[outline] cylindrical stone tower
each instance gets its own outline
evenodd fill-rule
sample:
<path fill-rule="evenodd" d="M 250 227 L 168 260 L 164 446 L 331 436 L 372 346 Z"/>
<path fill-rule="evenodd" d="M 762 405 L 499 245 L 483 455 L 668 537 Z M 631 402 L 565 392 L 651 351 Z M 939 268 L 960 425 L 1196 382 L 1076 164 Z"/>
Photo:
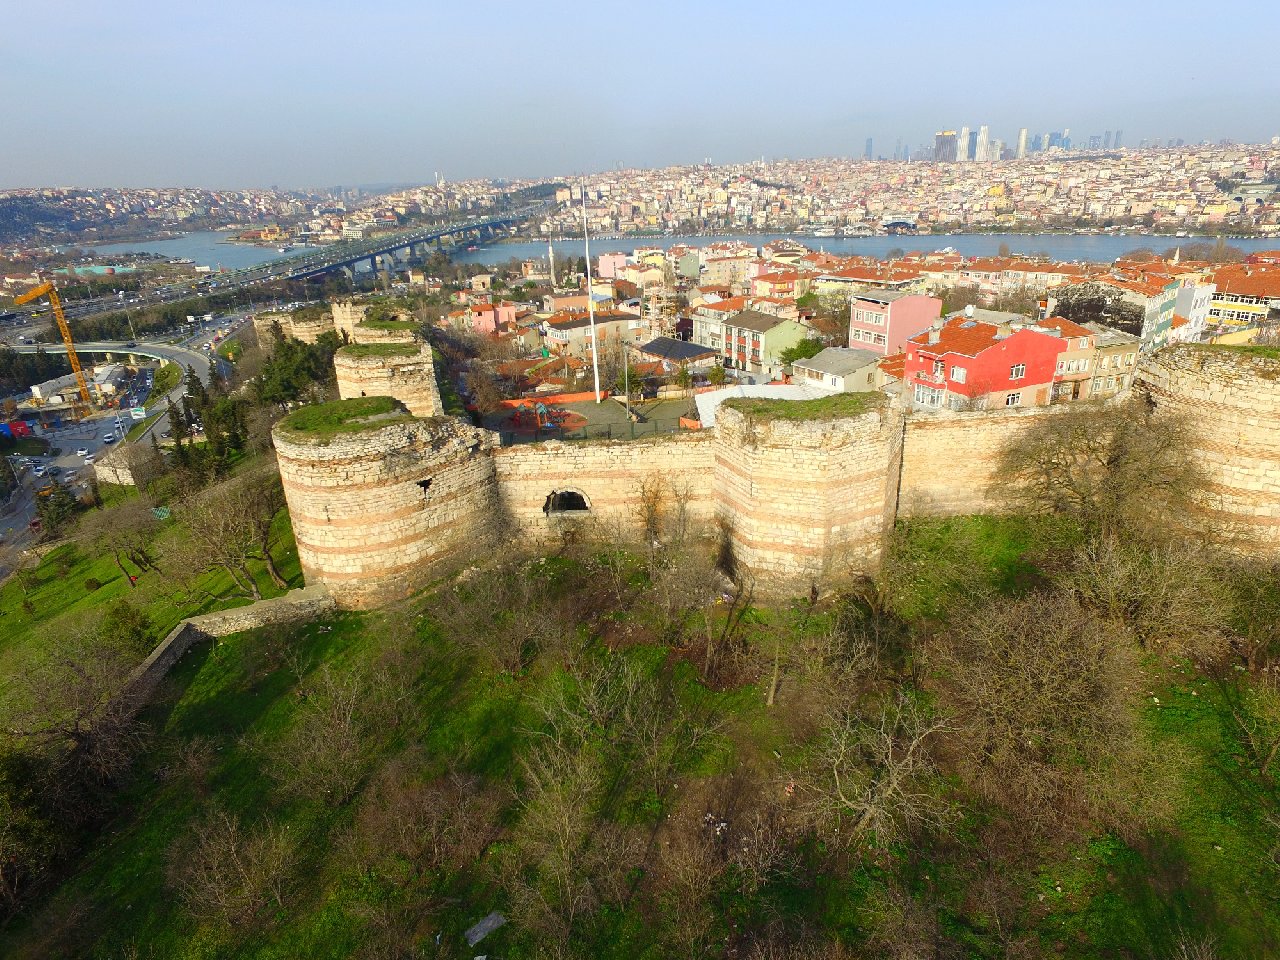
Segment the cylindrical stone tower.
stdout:
<path fill-rule="evenodd" d="M 284 489 L 306 582 L 326 584 L 340 607 L 365 608 L 402 599 L 489 544 L 494 534 L 497 498 L 491 449 L 497 436 L 452 418 L 415 419 L 390 397 L 367 397 L 302 408 L 283 419 L 273 432 Z"/>

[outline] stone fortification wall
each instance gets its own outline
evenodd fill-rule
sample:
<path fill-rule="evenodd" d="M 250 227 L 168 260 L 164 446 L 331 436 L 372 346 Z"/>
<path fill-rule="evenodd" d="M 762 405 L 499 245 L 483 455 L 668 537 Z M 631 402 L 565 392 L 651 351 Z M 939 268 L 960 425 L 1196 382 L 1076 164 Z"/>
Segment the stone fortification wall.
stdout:
<path fill-rule="evenodd" d="M 292 590 L 283 596 L 183 620 L 156 646 L 146 660 L 131 673 L 121 693 L 124 702 L 136 710 L 145 705 L 164 676 L 196 643 L 207 638 L 225 636 L 268 625 L 309 621 L 332 611 L 335 605 L 327 590 L 321 585 L 310 585 L 304 589 Z"/>
<path fill-rule="evenodd" d="M 313 344 L 323 333 L 335 331 L 334 317 L 329 313 L 313 318 L 298 318 L 286 312 L 256 314 L 253 318 L 253 326 L 260 345 L 268 347 L 272 344 L 272 325 L 278 323 L 283 335 Z"/>
<path fill-rule="evenodd" d="M 401 321 L 392 325 L 373 324 L 362 322 L 353 326 L 348 337 L 352 343 L 373 345 L 378 344 L 412 344 L 419 341 L 415 324 L 403 325 Z"/>
<path fill-rule="evenodd" d="M 334 321 L 335 328 L 339 336 L 346 335 L 347 339 L 354 341 L 354 327 L 363 321 L 367 311 L 367 305 L 357 303 L 351 299 L 334 301 L 330 306 Z"/>
<path fill-rule="evenodd" d="M 335 330 L 334 320 L 331 314 L 326 313 L 322 317 L 306 319 L 308 318 L 292 317 L 287 331 L 291 336 L 305 343 L 315 343 L 321 335 Z"/>
<path fill-rule="evenodd" d="M 493 457 L 496 435 L 450 418 L 438 417 L 325 436 L 298 434 L 281 424 L 272 432 L 302 568 L 308 583 L 327 584 L 340 607 L 363 608 L 405 597 L 488 543 L 493 535 L 496 506 Z"/>
<path fill-rule="evenodd" d="M 428 345 L 390 344 L 370 351 L 357 346 L 339 349 L 334 359 L 339 397 L 345 399 L 366 396 L 390 396 L 399 401 L 415 416 L 430 417 L 440 415 L 443 411 L 436 381 L 431 349 Z"/>
<path fill-rule="evenodd" d="M 1135 390 L 1149 397 L 1157 409 L 1184 416 L 1196 436 L 1195 449 L 1211 483 L 1207 506 L 1218 515 L 1223 524 L 1243 536 L 1245 548 L 1270 556 L 1280 555 L 1280 360 L 1236 350 L 1185 345 L 1166 349 L 1144 360 L 1136 375 Z"/>
<path fill-rule="evenodd" d="M 659 536 L 670 537 L 684 528 L 687 532 L 705 532 L 714 513 L 712 501 L 713 441 L 712 433 L 699 431 L 632 441 L 565 442 L 559 441 L 514 446 L 494 450 L 495 472 L 504 513 L 519 537 L 536 541 L 554 540 L 562 535 L 565 523 L 591 522 L 605 536 L 639 537 L 646 527 L 646 494 L 654 506 Z M 584 513 L 554 514 L 544 510 L 551 494 L 569 491 L 582 495 L 589 509 Z"/>
<path fill-rule="evenodd" d="M 883 532 L 892 519 L 892 496 L 896 481 L 897 446 L 901 437 L 900 413 L 887 406 L 853 417 L 816 421 L 757 418 L 726 405 L 718 409 L 715 433 L 714 499 L 735 566 L 752 574 L 763 592 L 803 592 L 837 574 L 873 569 L 879 561 Z"/>
<path fill-rule="evenodd" d="M 942 410 L 931 412 L 913 411 L 906 421 L 903 450 L 903 462 L 897 509 L 900 515 L 956 515 L 996 512 L 1006 509 L 998 467 L 1001 451 L 1028 428 L 1046 417 L 1058 415 L 1070 409 L 1064 406 L 1008 410 L 957 412 Z"/>

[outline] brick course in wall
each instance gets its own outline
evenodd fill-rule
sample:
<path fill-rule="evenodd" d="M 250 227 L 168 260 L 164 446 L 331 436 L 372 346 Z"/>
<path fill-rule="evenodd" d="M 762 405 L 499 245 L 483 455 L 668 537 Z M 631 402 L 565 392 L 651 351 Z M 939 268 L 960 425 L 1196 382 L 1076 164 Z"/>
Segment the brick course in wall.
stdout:
<path fill-rule="evenodd" d="M 901 437 L 901 414 L 889 406 L 854 417 L 823 421 L 759 420 L 725 405 L 718 410 L 716 422 L 714 496 L 718 516 L 731 545 L 735 566 L 751 574 L 765 593 L 806 591 L 836 575 L 872 570 L 878 565 L 884 530 L 891 521 L 892 492 L 896 484 L 896 449 Z"/>
<path fill-rule="evenodd" d="M 343 607 L 362 608 L 405 597 L 491 542 L 497 527 L 497 498 L 492 451 L 497 435 L 450 418 L 438 417 L 321 438 L 294 434 L 277 425 L 273 437 L 301 564 L 308 583 L 325 583 Z"/>

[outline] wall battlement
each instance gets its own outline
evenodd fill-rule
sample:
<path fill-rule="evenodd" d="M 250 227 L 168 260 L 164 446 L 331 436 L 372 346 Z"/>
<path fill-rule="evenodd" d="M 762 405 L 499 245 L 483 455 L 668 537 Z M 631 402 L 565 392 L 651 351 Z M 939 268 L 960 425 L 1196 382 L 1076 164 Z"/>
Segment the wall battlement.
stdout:
<path fill-rule="evenodd" d="M 854 414 L 798 419 L 721 406 L 715 429 L 629 441 L 549 442 L 501 448 L 496 434 L 447 417 L 414 418 L 406 411 L 383 413 L 334 434 L 290 430 L 288 417 L 274 431 L 280 469 L 307 582 L 324 583 L 342 607 L 367 607 L 405 597 L 474 556 L 505 542 L 553 543 L 584 523 L 604 537 L 630 540 L 685 531 L 720 536 L 736 566 L 766 594 L 805 593 L 843 573 L 875 571 L 886 531 L 900 515 L 948 515 L 1001 510 L 999 454 L 1022 431 L 1070 408 L 1058 407 L 1008 411 L 911 413 L 888 401 Z M 1216 507 L 1225 519 L 1248 528 L 1261 553 L 1280 554 L 1280 360 L 1180 347 L 1144 360 L 1138 384 L 1157 406 L 1188 415 L 1197 433 L 1196 449 L 1210 471 Z M 344 397 L 375 382 L 405 404 L 417 402 L 385 365 L 348 354 L 339 370 Z"/>

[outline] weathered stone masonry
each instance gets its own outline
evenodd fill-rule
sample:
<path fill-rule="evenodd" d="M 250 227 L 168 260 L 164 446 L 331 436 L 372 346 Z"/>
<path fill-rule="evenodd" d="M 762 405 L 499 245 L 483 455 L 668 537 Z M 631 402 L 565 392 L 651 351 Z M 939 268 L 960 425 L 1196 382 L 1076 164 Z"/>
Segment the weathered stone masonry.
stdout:
<path fill-rule="evenodd" d="M 1212 485 L 1207 506 L 1244 538 L 1248 547 L 1261 555 L 1280 556 L 1280 360 L 1235 351 L 1186 346 L 1165 350 L 1145 359 L 1137 373 L 1135 389 L 1147 396 L 1157 407 L 1183 415 L 1196 432 L 1195 448 Z"/>
<path fill-rule="evenodd" d="M 359 346 L 340 348 L 333 359 L 340 399 L 368 396 L 389 396 L 399 401 L 416 417 L 431 417 L 440 415 L 443 411 L 434 372 L 430 346 L 423 344 L 389 344 L 372 353 Z"/>
<path fill-rule="evenodd" d="M 511 542 L 554 542 L 569 524 L 588 520 L 603 534 L 633 538 L 644 530 L 643 490 L 658 491 L 666 525 L 680 517 L 698 532 L 726 536 L 738 567 L 753 576 L 761 593 L 803 592 L 839 573 L 875 569 L 885 531 L 898 515 L 947 515 L 1000 510 L 997 454 L 1018 432 L 1063 409 L 909 415 L 887 403 L 860 416 L 818 421 L 755 418 L 730 406 L 720 407 L 716 429 L 629 442 L 542 443 L 500 448 L 495 434 L 446 417 L 401 421 L 322 439 L 276 430 L 276 447 L 302 565 L 309 583 L 325 583 L 341 607 L 367 607 L 409 594 L 485 549 Z M 1138 377 L 1157 405 L 1189 414 L 1201 433 L 1196 447 L 1212 475 L 1218 510 L 1251 530 L 1264 552 L 1280 553 L 1280 362 L 1179 348 L 1147 360 Z M 566 490 L 580 495 L 589 509 L 582 518 L 545 513 L 549 495 Z"/>
<path fill-rule="evenodd" d="M 302 569 L 308 583 L 327 583 L 340 605 L 357 608 L 407 596 L 444 571 L 458 556 L 467 556 L 493 540 L 498 506 L 492 451 L 498 437 L 449 417 L 399 422 L 326 437 L 297 434 L 278 426 L 273 436 Z"/>

